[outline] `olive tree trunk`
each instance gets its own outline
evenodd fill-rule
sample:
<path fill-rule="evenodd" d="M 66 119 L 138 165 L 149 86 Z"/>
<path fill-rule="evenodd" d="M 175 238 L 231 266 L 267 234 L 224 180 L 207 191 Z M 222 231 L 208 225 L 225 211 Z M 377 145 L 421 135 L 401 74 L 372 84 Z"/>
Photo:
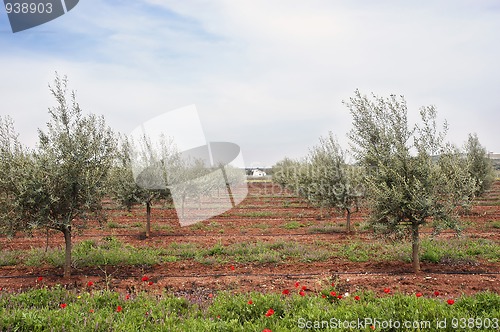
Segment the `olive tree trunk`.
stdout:
<path fill-rule="evenodd" d="M 420 267 L 419 248 L 420 244 L 419 239 L 419 223 L 415 221 L 413 222 L 412 223 L 412 255 L 413 269 L 414 273 L 419 273 L 420 271 Z"/>
<path fill-rule="evenodd" d="M 348 208 L 346 208 L 347 215 L 346 218 L 346 231 L 349 235 L 351 232 L 351 210 Z"/>
<path fill-rule="evenodd" d="M 146 222 L 146 238 L 149 238 L 151 234 L 151 201 L 147 201 L 146 204 L 147 221 Z"/>
<path fill-rule="evenodd" d="M 65 251 L 64 272 L 64 278 L 70 278 L 71 274 L 71 253 L 72 249 L 71 232 L 71 226 L 69 225 L 64 225 L 62 229 L 63 235 L 64 233 L 65 245 Z"/>

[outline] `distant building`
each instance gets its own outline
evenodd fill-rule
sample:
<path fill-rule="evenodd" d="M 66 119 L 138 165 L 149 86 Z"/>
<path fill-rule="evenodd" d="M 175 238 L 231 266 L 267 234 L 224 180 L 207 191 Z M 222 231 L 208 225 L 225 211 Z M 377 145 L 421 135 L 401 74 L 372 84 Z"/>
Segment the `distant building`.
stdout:
<path fill-rule="evenodd" d="M 497 170 L 497 177 L 500 177 L 500 153 L 496 153 L 490 152 L 489 151 L 488 156 L 490 159 L 495 170 Z"/>
<path fill-rule="evenodd" d="M 488 155 L 489 158 L 492 159 L 500 159 L 500 153 L 489 152 Z"/>
<path fill-rule="evenodd" d="M 252 176 L 257 177 L 262 177 L 267 175 L 265 171 L 258 169 L 253 169 L 252 172 Z"/>

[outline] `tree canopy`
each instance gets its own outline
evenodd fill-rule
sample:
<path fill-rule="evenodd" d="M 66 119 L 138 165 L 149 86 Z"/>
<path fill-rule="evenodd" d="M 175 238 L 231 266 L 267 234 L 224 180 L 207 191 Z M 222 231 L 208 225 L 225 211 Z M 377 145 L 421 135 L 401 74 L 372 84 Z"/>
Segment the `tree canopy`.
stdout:
<path fill-rule="evenodd" d="M 44 228 L 53 229 L 63 232 L 65 240 L 65 255 L 64 274 L 66 278 L 70 275 L 71 261 L 71 235 L 73 221 L 85 212 L 95 213 L 100 211 L 109 169 L 114 158 L 115 142 L 113 133 L 102 118 L 91 114 L 85 115 L 76 100 L 75 92 L 68 93 L 66 77 L 60 78 L 57 73 L 53 85 L 49 86 L 52 95 L 56 101 L 56 106 L 49 109 L 50 119 L 45 130 L 39 130 L 39 140 L 37 148 L 32 151 L 27 151 L 19 144 L 10 121 L 4 119 L 0 124 L 0 146 L 2 157 L 2 171 L 6 177 L 2 184 L 2 199 L 10 201 L 6 211 L 2 211 L 3 219 L 13 217 L 13 224 L 9 228 L 13 231 L 17 229 Z"/>
<path fill-rule="evenodd" d="M 447 126 L 445 122 L 442 127 L 438 126 L 436 109 L 432 105 L 420 108 L 420 123 L 413 125 L 409 124 L 407 115 L 408 111 L 404 97 L 391 96 L 387 98 L 379 97 L 374 95 L 370 98 L 356 90 L 355 96 L 345 103 L 353 118 L 353 128 L 349 134 L 352 144 L 352 150 L 359 163 L 370 169 L 365 179 L 367 187 L 371 221 L 390 233 L 404 232 L 409 231 L 412 239 L 412 253 L 414 272 L 420 271 L 419 250 L 419 227 L 432 219 L 436 226 L 456 227 L 457 215 L 456 207 L 464 207 L 469 206 L 476 190 L 475 182 L 468 172 L 468 160 L 464 158 L 458 149 L 445 141 Z"/>

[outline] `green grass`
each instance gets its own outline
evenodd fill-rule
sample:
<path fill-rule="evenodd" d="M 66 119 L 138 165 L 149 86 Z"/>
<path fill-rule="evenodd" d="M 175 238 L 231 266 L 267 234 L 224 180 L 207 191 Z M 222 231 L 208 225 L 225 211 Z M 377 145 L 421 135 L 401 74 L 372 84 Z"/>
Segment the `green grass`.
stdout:
<path fill-rule="evenodd" d="M 74 245 L 72 253 L 72 265 L 76 267 L 118 265 L 149 266 L 166 262 L 193 260 L 205 264 L 224 264 L 229 262 L 266 264 L 271 263 L 280 264 L 284 263 L 324 261 L 335 258 L 353 262 L 382 261 L 396 261 L 409 262 L 411 257 L 411 246 L 409 242 L 390 243 L 379 240 L 368 241 L 354 240 L 346 242 L 316 241 L 312 243 L 304 243 L 282 240 L 267 242 L 263 241 L 234 243 L 226 246 L 220 243 L 207 247 L 196 243 L 172 243 L 166 248 L 150 246 L 136 247 L 123 243 L 113 237 L 107 237 L 100 240 L 86 240 Z M 432 239 L 422 239 L 420 257 L 423 262 L 440 263 L 450 265 L 460 265 L 475 264 L 480 260 L 495 262 L 500 261 L 500 247 L 497 242 L 485 239 L 461 238 L 452 240 Z M 41 249 L 3 251 L 0 260 L 0 266 L 14 266 L 22 262 L 27 266 L 39 266 L 48 265 L 56 267 L 63 267 L 64 257 L 62 248 L 50 248 L 46 252 Z"/>
<path fill-rule="evenodd" d="M 500 247 L 498 242 L 481 238 L 475 239 L 460 238 L 462 239 L 445 240 L 441 239 L 423 239 L 421 242 L 420 255 L 422 262 L 445 263 L 449 265 L 471 264 L 475 264 L 480 258 L 492 262 L 498 262 L 500 259 Z M 379 240 L 369 242 L 353 240 L 346 243 L 336 243 L 320 241 L 316 241 L 315 245 L 319 248 L 330 251 L 332 256 L 344 259 L 353 262 L 382 261 L 398 261 L 409 262 L 411 258 L 411 244 L 407 242 L 390 243 Z"/>
<path fill-rule="evenodd" d="M 206 224 L 202 222 L 197 223 L 190 226 L 188 227 L 192 230 L 196 230 L 211 231 L 216 230 L 220 232 L 222 229 L 222 233 L 224 230 L 222 224 L 218 222 L 214 221 L 213 221 L 208 224 Z"/>
<path fill-rule="evenodd" d="M 276 242 L 241 243 L 232 245 L 227 249 L 227 254 L 232 257 L 234 261 L 244 263 L 250 262 L 265 263 L 285 263 L 291 261 L 300 261 L 304 262 L 323 261 L 331 257 L 331 253 L 328 249 L 287 241 L 281 240 Z"/>
<path fill-rule="evenodd" d="M 128 225 L 124 224 L 120 224 L 116 222 L 111 221 L 107 223 L 106 226 L 111 229 L 124 228 L 128 228 Z"/>
<path fill-rule="evenodd" d="M 500 221 L 490 221 L 491 227 L 495 229 L 500 229 Z"/>
<path fill-rule="evenodd" d="M 307 232 L 311 234 L 326 234 L 341 233 L 345 233 L 345 229 L 346 228 L 341 225 L 332 223 L 328 223 L 328 224 L 312 226 L 308 228 Z"/>
<path fill-rule="evenodd" d="M 197 230 L 201 230 L 205 231 L 209 230 L 209 226 L 201 222 L 198 223 L 194 224 L 190 226 L 189 225 L 189 229 L 196 231 Z"/>
<path fill-rule="evenodd" d="M 163 231 L 168 233 L 172 233 L 174 231 L 174 227 L 168 224 L 165 224 L 153 223 L 151 227 L 152 227 L 153 231 Z"/>
<path fill-rule="evenodd" d="M 205 248 L 192 244 L 172 244 L 170 247 L 174 250 L 172 254 L 179 257 L 192 258 L 201 263 L 206 264 L 218 264 L 230 262 L 249 263 L 249 262 L 270 263 L 276 263 L 281 262 L 286 250 L 284 249 L 273 248 L 271 244 L 260 242 L 255 243 L 241 243 L 225 246 L 219 243 L 209 248 Z"/>
<path fill-rule="evenodd" d="M 107 237 L 100 241 L 88 240 L 83 241 L 74 245 L 72 252 L 72 264 L 74 267 L 93 266 L 116 265 L 154 265 L 162 262 L 162 257 L 165 256 L 165 250 L 151 247 L 145 247 L 137 248 L 123 243 L 112 237 Z M 30 251 L 20 254 L 22 260 L 26 266 L 41 266 L 45 264 L 51 265 L 57 267 L 63 266 L 64 260 L 64 254 L 62 249 L 58 248 L 51 248 L 46 252 L 40 249 L 31 249 Z"/>
<path fill-rule="evenodd" d="M 274 215 L 275 213 L 272 211 L 247 211 L 249 212 L 245 212 L 234 214 L 237 216 L 244 217 L 257 218 L 270 217 Z"/>
<path fill-rule="evenodd" d="M 288 222 L 282 226 L 284 228 L 290 230 L 298 229 L 299 228 L 306 227 L 306 225 L 300 222 L 296 221 L 290 221 Z"/>
<path fill-rule="evenodd" d="M 484 259 L 493 262 L 498 262 L 500 259 L 500 244 L 491 240 L 478 238 L 479 239 L 462 239 L 455 239 L 451 241 L 426 239 L 421 244 L 421 260 L 436 263 L 460 264 L 476 262 L 478 258 Z"/>
<path fill-rule="evenodd" d="M 19 263 L 20 251 L 16 250 L 3 250 L 1 251 L 0 260 L 0 266 L 14 266 Z"/>
<path fill-rule="evenodd" d="M 323 261 L 331 257 L 332 253 L 328 250 L 317 247 L 313 247 L 295 242 L 284 241 L 270 242 L 263 242 L 259 241 L 254 243 L 237 243 L 226 246 L 218 243 L 211 247 L 205 248 L 193 243 L 172 243 L 167 250 L 167 254 L 182 259 L 193 259 L 204 264 L 219 264 L 231 262 L 244 263 L 258 263 L 262 264 L 269 263 L 284 263 L 292 260 L 306 262 L 319 261 Z"/>
<path fill-rule="evenodd" d="M 372 257 L 375 250 L 377 246 L 375 245 L 368 245 L 362 242 L 351 242 L 346 244 L 340 245 L 338 248 L 337 255 L 348 260 L 352 262 L 365 262 L 369 261 Z"/>
<path fill-rule="evenodd" d="M 268 230 L 272 227 L 269 224 L 265 223 L 255 223 L 257 224 L 243 225 L 242 224 L 241 228 L 245 227 L 246 228 L 251 228 L 263 230 Z"/>
<path fill-rule="evenodd" d="M 41 266 L 45 264 L 51 265 L 56 267 L 60 267 L 64 265 L 64 258 L 62 249 L 56 248 L 50 248 L 46 251 L 38 248 L 34 248 L 27 252 L 28 253 L 21 252 L 20 259 L 21 262 L 24 262 L 24 265 L 29 266 L 33 266 L 37 267 Z"/>
<path fill-rule="evenodd" d="M 364 222 L 356 223 L 354 224 L 355 228 L 362 232 L 371 231 L 373 229 L 371 224 L 369 222 L 363 221 Z"/>
<path fill-rule="evenodd" d="M 31 290 L 23 293 L 0 293 L 0 331 L 7 331 L 153 331 L 261 331 L 266 328 L 275 331 L 298 331 L 310 325 L 309 331 L 321 331 L 331 329 L 341 331 L 354 330 L 371 331 L 370 322 L 359 327 L 356 320 L 377 319 L 376 330 L 391 330 L 378 325 L 384 322 L 415 322 L 426 331 L 446 331 L 465 330 L 454 324 L 469 323 L 468 319 L 475 318 L 469 322 L 484 327 L 477 330 L 488 330 L 485 325 L 489 324 L 489 330 L 497 330 L 500 316 L 500 295 L 491 293 L 481 293 L 456 299 L 453 305 L 446 304 L 446 298 L 436 298 L 428 295 L 418 298 L 414 295 L 397 294 L 378 297 L 371 293 L 360 292 L 339 300 L 328 295 L 332 288 L 316 293 L 307 292 L 306 296 L 300 296 L 294 291 L 288 296 L 255 292 L 240 294 L 222 292 L 209 299 L 202 294 L 192 300 L 167 294 L 157 296 L 141 292 L 132 294 L 129 300 L 124 295 L 111 291 L 69 291 L 59 286 L 51 289 L 45 288 Z M 355 321 L 355 328 L 351 329 L 334 327 L 345 322 Z M 446 328 L 438 329 L 437 322 L 447 320 Z M 274 313 L 267 318 L 266 313 L 272 308 Z M 401 328 L 393 330 L 418 330 Z M 359 296 L 359 301 L 354 300 L 354 296 Z M 315 323 L 325 325 L 313 327 Z M 464 317 L 464 322 L 457 320 Z M 67 305 L 61 309 L 61 304 Z"/>
<path fill-rule="evenodd" d="M 108 238 L 101 242 L 97 243 L 93 241 L 83 241 L 77 244 L 73 251 L 73 266 L 90 266 L 113 265 L 146 265 L 150 266 L 162 262 L 161 258 L 165 253 L 164 249 L 153 247 L 135 247 L 123 243 L 114 238 Z"/>

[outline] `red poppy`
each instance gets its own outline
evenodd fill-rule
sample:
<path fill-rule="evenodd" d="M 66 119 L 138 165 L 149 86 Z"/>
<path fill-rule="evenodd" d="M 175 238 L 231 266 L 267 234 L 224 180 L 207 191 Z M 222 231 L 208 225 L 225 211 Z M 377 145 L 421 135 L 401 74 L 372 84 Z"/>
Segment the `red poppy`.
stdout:
<path fill-rule="evenodd" d="M 355 296 L 354 298 L 357 302 L 358 300 L 359 302 L 360 298 L 359 296 Z"/>
<path fill-rule="evenodd" d="M 67 307 L 67 304 L 65 303 L 61 303 L 60 306 L 61 309 L 63 309 Z"/>
<path fill-rule="evenodd" d="M 116 309 L 116 312 L 121 312 L 122 310 L 122 308 L 119 304 Z"/>
<path fill-rule="evenodd" d="M 90 309 L 89 311 L 90 313 L 94 313 L 95 312 L 94 309 Z"/>
<path fill-rule="evenodd" d="M 307 286 L 303 285 L 305 286 L 301 286 L 303 287 L 301 288 L 303 291 L 307 290 Z"/>
<path fill-rule="evenodd" d="M 232 265 L 231 264 L 230 268 L 233 272 L 235 269 L 236 268 Z"/>
<path fill-rule="evenodd" d="M 145 276 L 143 276 L 142 279 L 143 282 L 149 281 L 149 277 Z"/>
<path fill-rule="evenodd" d="M 449 305 L 452 305 L 456 302 L 452 299 L 448 299 L 447 302 Z"/>
<path fill-rule="evenodd" d="M 272 330 L 267 328 L 266 328 L 261 331 L 263 332 L 272 332 Z"/>
<path fill-rule="evenodd" d="M 129 300 L 131 296 L 129 295 L 131 294 L 127 294 L 125 297 L 126 300 Z"/>
<path fill-rule="evenodd" d="M 439 291 L 435 291 L 434 294 L 436 297 L 440 295 L 440 292 Z"/>
<path fill-rule="evenodd" d="M 40 275 L 37 279 L 37 282 L 41 282 L 43 279 L 42 275 L 41 277 Z"/>
<path fill-rule="evenodd" d="M 283 295 L 289 295 L 290 293 L 289 289 L 284 289 L 282 292 Z"/>
<path fill-rule="evenodd" d="M 209 294 L 208 295 L 209 298 L 213 298 L 213 294 L 211 293 Z"/>
<path fill-rule="evenodd" d="M 295 282 L 295 288 L 297 288 L 301 285 L 300 284 L 299 282 Z"/>
<path fill-rule="evenodd" d="M 326 295 L 324 294 L 322 294 L 322 298 L 326 298 Z"/>
<path fill-rule="evenodd" d="M 386 294 L 390 293 L 391 289 L 390 291 L 390 288 L 384 288 L 383 292 L 384 290 L 384 294 L 385 292 Z"/>
<path fill-rule="evenodd" d="M 371 325 L 370 328 L 373 330 L 375 330 L 375 326 Z"/>
<path fill-rule="evenodd" d="M 265 316 L 268 317 L 272 316 L 274 314 L 274 310 L 271 308 L 266 312 Z"/>
<path fill-rule="evenodd" d="M 87 283 L 87 287 L 91 287 L 95 284 L 91 281 L 90 281 Z"/>
<path fill-rule="evenodd" d="M 417 298 L 420 297 L 421 297 L 424 295 L 420 292 L 418 292 L 415 294 Z"/>
<path fill-rule="evenodd" d="M 302 289 L 299 293 L 300 296 L 305 296 L 305 293 Z"/>
<path fill-rule="evenodd" d="M 337 295 L 335 291 L 331 291 L 330 294 L 331 296 L 335 297 Z"/>
<path fill-rule="evenodd" d="M 335 287 L 335 283 L 332 283 L 331 286 L 334 287 Z"/>
<path fill-rule="evenodd" d="M 342 299 L 342 295 L 338 295 L 337 297 L 339 300 Z"/>
<path fill-rule="evenodd" d="M 250 299 L 248 302 L 249 305 L 252 305 L 253 303 L 252 299 L 251 301 Z"/>
<path fill-rule="evenodd" d="M 149 281 L 148 285 L 150 286 L 154 284 L 153 281 Z"/>

